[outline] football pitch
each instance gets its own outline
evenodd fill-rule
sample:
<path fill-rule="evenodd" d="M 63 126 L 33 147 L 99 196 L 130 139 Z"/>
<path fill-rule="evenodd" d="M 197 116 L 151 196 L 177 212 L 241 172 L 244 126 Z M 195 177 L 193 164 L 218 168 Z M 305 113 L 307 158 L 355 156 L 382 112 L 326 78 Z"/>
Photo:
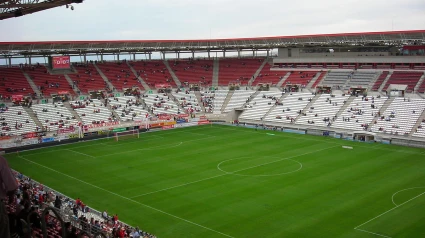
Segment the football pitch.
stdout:
<path fill-rule="evenodd" d="M 107 209 L 109 214 L 118 214 L 120 220 L 156 235 L 160 238 L 259 237 L 348 237 L 352 238 L 385 237 L 425 237 L 425 150 L 391 145 L 362 143 L 330 138 L 219 125 L 202 126 L 140 134 L 140 138 L 128 138 L 123 140 L 105 139 L 71 144 L 5 155 L 12 168 L 72 198 L 81 198 L 83 202 L 100 211 Z"/>

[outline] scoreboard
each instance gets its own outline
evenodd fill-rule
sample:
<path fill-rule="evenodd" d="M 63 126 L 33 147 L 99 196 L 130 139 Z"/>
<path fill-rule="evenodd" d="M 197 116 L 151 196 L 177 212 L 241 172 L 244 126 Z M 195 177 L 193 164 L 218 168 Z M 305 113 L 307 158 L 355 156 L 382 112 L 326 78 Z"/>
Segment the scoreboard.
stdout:
<path fill-rule="evenodd" d="M 49 64 L 50 68 L 54 70 L 57 69 L 71 69 L 70 56 L 52 56 L 50 57 L 49 58 Z"/>

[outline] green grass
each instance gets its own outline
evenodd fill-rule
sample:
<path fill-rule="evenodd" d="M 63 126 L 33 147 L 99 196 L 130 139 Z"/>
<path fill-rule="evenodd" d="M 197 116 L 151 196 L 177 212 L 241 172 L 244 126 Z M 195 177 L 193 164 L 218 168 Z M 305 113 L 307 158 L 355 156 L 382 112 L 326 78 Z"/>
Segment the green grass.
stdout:
<path fill-rule="evenodd" d="M 36 150 L 7 155 L 11 167 L 36 180 L 73 198 L 79 197 L 90 206 L 101 211 L 107 209 L 110 214 L 118 213 L 120 220 L 162 237 L 203 237 L 339 237 L 364 238 L 377 236 L 366 231 L 392 237 L 425 237 L 425 195 L 417 196 L 425 192 L 425 150 L 388 145 L 353 142 L 330 138 L 275 132 L 273 136 L 267 131 L 216 125 L 204 126 L 141 134 L 139 139 L 123 140 L 118 142 L 111 140 L 98 140 Z M 392 201 L 392 195 L 401 190 L 415 187 L 423 187 L 398 192 L 393 199 L 400 206 L 396 208 Z M 352 150 L 342 148 L 342 145 L 353 146 Z"/>

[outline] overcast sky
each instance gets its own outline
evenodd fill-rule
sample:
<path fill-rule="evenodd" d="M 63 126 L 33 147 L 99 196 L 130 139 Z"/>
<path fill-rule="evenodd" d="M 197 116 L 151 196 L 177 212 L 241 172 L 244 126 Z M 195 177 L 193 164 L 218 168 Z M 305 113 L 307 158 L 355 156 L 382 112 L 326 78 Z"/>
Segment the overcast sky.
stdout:
<path fill-rule="evenodd" d="M 61 7 L 17 18 L 0 21 L 0 41 L 41 41 L 64 40 L 110 40 L 153 39 L 199 39 L 271 36 L 288 35 L 380 31 L 425 29 L 425 0 L 330 0 L 326 1 L 308 0 L 284 1 L 280 0 L 86 0 L 81 4 L 75 4 L 75 11 Z"/>

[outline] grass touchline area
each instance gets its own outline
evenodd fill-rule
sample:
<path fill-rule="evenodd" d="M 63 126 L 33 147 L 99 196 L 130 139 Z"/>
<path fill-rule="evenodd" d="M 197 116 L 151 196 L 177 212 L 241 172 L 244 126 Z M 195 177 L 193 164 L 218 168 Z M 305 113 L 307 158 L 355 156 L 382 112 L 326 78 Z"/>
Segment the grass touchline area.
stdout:
<path fill-rule="evenodd" d="M 273 131 L 274 136 L 270 136 L 270 131 L 219 125 L 203 126 L 153 132 L 140 134 L 140 138 L 122 137 L 117 141 L 113 138 L 69 144 L 16 153 L 7 154 L 6 158 L 12 168 L 72 198 L 80 197 L 86 204 L 100 211 L 107 209 L 111 213 L 117 213 L 124 222 L 141 228 L 160 237 L 320 237 L 367 237 L 371 235 L 387 237 L 419 237 L 425 232 L 420 225 L 425 216 L 422 212 L 425 207 L 425 182 L 423 149 L 380 144 L 369 144 L 326 137 L 292 134 Z M 394 207 L 394 195 L 400 205 Z M 353 148 L 348 150 L 343 146 Z"/>

